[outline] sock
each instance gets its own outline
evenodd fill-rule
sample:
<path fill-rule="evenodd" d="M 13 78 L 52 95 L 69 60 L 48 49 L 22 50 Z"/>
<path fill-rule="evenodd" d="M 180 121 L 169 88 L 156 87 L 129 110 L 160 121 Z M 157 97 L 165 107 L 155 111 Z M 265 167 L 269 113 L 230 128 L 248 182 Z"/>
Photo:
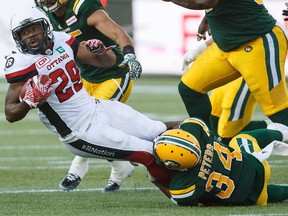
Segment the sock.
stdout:
<path fill-rule="evenodd" d="M 257 129 L 266 128 L 267 126 L 267 125 L 266 121 L 262 120 L 264 121 L 250 121 L 248 125 L 241 130 L 244 131 L 249 131 Z"/>
<path fill-rule="evenodd" d="M 214 132 L 214 133 L 218 135 L 218 127 L 219 117 L 217 116 L 212 115 L 210 116 L 210 120 L 212 128 L 212 129 Z"/>
<path fill-rule="evenodd" d="M 78 156 L 77 156 L 76 155 L 72 162 L 69 171 L 69 173 L 77 174 L 82 180 L 88 171 L 89 165 L 89 160 L 90 159 Z"/>
<path fill-rule="evenodd" d="M 268 196 L 268 202 L 281 202 L 287 199 L 288 199 L 288 186 L 280 185 L 269 185 L 267 186 Z"/>
<path fill-rule="evenodd" d="M 194 117 L 202 119 L 208 126 L 210 129 L 211 127 L 210 117 L 211 113 L 211 104 L 209 99 L 208 94 L 204 94 L 197 92 L 193 90 L 188 87 L 181 81 L 178 86 L 178 90 L 183 101 L 187 111 L 190 117 Z"/>
<path fill-rule="evenodd" d="M 240 132 L 246 134 L 247 134 L 253 137 L 257 140 L 258 144 L 261 149 L 264 148 L 273 141 L 276 140 L 281 141 L 282 139 L 282 135 L 280 131 L 274 130 L 260 129 L 256 129 L 258 130 L 254 130 L 245 132 Z"/>
<path fill-rule="evenodd" d="M 129 161 L 112 161 L 110 162 L 111 166 L 111 173 L 109 179 L 117 183 L 119 186 L 122 185 L 123 181 L 132 174 L 135 168 Z"/>
<path fill-rule="evenodd" d="M 272 121 L 273 122 L 277 123 L 281 123 L 287 126 L 288 126 L 288 108 L 285 109 L 274 114 L 270 116 L 268 116 Z"/>

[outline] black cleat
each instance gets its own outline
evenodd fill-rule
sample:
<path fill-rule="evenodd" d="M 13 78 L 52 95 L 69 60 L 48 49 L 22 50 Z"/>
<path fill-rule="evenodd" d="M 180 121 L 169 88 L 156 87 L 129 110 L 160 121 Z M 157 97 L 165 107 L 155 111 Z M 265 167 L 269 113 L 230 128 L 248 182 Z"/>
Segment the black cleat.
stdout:
<path fill-rule="evenodd" d="M 115 182 L 111 180 L 109 180 L 106 186 L 102 191 L 103 192 L 116 192 L 120 190 L 120 185 L 119 185 Z"/>
<path fill-rule="evenodd" d="M 62 180 L 59 185 L 60 188 L 66 191 L 67 189 L 67 191 L 75 189 L 80 183 L 81 182 L 81 178 L 76 174 L 68 173 Z"/>

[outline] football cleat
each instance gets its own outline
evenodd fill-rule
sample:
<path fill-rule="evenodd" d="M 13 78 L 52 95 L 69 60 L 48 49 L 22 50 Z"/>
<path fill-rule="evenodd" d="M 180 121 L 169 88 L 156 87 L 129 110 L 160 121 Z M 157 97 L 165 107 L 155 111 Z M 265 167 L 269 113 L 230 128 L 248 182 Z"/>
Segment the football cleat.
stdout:
<path fill-rule="evenodd" d="M 60 188 L 66 191 L 72 190 L 76 188 L 80 183 L 81 181 L 81 177 L 80 177 L 76 174 L 68 173 L 62 180 L 59 185 Z"/>
<path fill-rule="evenodd" d="M 107 184 L 103 190 L 101 191 L 105 193 L 108 192 L 116 192 L 120 190 L 120 185 L 119 185 L 115 182 L 109 179 L 108 183 Z"/>

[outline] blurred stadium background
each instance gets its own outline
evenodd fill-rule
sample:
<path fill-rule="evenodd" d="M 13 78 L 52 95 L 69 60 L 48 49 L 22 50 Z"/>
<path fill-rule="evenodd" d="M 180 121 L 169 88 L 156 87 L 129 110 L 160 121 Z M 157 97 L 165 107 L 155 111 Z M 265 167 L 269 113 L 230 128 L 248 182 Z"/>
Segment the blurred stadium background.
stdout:
<path fill-rule="evenodd" d="M 204 13 L 203 11 L 189 10 L 161 0 L 100 0 L 105 4 L 110 16 L 125 29 L 134 39 L 137 58 L 141 61 L 143 68 L 143 75 L 157 74 L 166 75 L 177 75 L 181 74 L 181 66 L 183 54 L 197 43 L 196 39 L 197 29 Z M 9 30 L 10 20 L 13 14 L 26 6 L 34 5 L 34 0 L 10 0 L 1 5 L 0 22 L 1 27 L 0 32 L 1 37 L 0 46 L 0 64 L 3 69 L 5 62 L 4 56 L 16 49 Z M 281 23 L 286 25 L 283 20 L 282 11 L 285 7 L 285 0 L 264 0 L 266 7 L 273 16 Z M 0 76 L 3 76 L 3 70 L 0 71 Z"/>

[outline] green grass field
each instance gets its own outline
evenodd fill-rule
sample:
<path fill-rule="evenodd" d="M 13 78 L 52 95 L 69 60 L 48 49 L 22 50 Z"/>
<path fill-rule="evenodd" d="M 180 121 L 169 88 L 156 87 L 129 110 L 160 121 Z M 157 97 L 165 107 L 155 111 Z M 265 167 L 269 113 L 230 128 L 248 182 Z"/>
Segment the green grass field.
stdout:
<path fill-rule="evenodd" d="M 288 203 L 270 204 L 265 207 L 179 207 L 175 206 L 147 180 L 144 166 L 138 166 L 133 175 L 125 181 L 119 192 L 106 194 L 101 192 L 110 174 L 110 165 L 106 160 L 90 159 L 90 168 L 88 173 L 82 181 L 77 190 L 66 192 L 59 189 L 58 184 L 66 173 L 74 156 L 66 150 L 54 135 L 44 127 L 37 117 L 35 110 L 31 111 L 26 118 L 19 122 L 11 124 L 5 120 L 4 109 L 4 99 L 7 88 L 5 81 L 0 79 L 0 178 L 0 215 L 43 216 L 59 215 L 64 216 L 112 215 L 110 216 L 127 215 L 139 216 L 146 215 L 190 215 L 210 215 L 238 215 L 288 215 Z M 178 77 L 144 77 L 135 82 L 134 90 L 127 103 L 136 109 L 154 119 L 166 121 L 171 120 L 181 120 L 188 117 L 177 91 Z M 288 184 L 288 160 L 284 157 L 272 157 L 270 161 L 272 174 L 271 183 Z M 254 118 L 261 119 L 261 113 L 258 108 Z"/>

